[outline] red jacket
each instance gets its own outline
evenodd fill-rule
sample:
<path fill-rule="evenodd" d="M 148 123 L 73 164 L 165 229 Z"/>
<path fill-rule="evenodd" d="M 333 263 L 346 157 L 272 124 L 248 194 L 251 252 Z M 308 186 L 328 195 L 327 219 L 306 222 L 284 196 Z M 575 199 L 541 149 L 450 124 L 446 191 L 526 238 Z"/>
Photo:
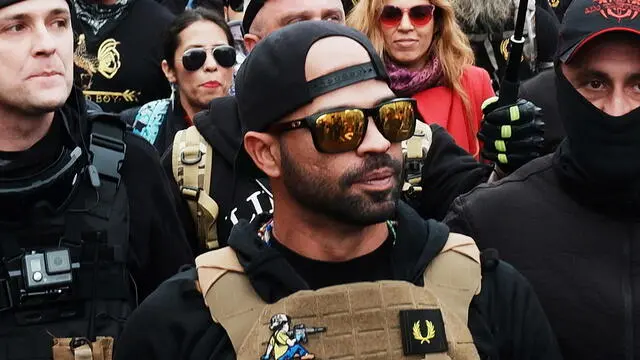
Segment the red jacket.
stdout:
<path fill-rule="evenodd" d="M 469 99 L 473 115 L 472 119 L 473 133 L 470 129 L 462 99 L 450 89 L 444 86 L 427 89 L 412 96 L 417 100 L 419 111 L 427 123 L 437 123 L 446 129 L 453 137 L 458 145 L 478 158 L 480 146 L 476 137 L 482 118 L 481 104 L 487 99 L 495 95 L 488 73 L 482 68 L 472 66 L 465 69 L 462 76 L 462 84 Z"/>

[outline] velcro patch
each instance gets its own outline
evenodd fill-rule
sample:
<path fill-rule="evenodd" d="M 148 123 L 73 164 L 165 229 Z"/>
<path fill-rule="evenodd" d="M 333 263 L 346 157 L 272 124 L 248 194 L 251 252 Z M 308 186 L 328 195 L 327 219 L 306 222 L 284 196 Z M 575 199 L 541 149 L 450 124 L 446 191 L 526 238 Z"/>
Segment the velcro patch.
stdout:
<path fill-rule="evenodd" d="M 434 353 L 442 353 L 448 351 L 448 346 L 442 314 L 439 309 L 426 309 L 422 310 L 400 310 L 400 324 L 404 355 L 418 355 Z"/>

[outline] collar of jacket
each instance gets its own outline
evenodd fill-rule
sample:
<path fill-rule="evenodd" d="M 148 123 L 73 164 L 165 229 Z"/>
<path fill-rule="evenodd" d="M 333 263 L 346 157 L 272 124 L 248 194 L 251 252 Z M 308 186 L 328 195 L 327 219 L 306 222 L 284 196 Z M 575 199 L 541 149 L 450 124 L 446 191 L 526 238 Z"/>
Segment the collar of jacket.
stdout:
<path fill-rule="evenodd" d="M 273 303 L 298 291 L 310 289 L 308 285 L 278 251 L 270 247 L 257 236 L 258 230 L 271 216 L 263 214 L 250 223 L 243 219 L 232 229 L 228 243 L 236 252 L 243 267 L 255 290 L 263 300 L 269 303 Z M 407 281 L 419 285 L 423 285 L 422 277 L 425 269 L 431 260 L 441 251 L 448 237 L 449 231 L 447 226 L 433 220 L 424 220 L 408 205 L 400 201 L 397 210 L 397 239 L 392 252 L 392 262 L 393 280 Z"/>
<path fill-rule="evenodd" d="M 168 120 L 168 124 L 173 127 L 184 129 L 190 127 L 193 123 L 193 119 L 189 119 L 187 113 L 182 106 L 179 94 L 179 91 L 176 91 L 173 100 L 170 99 L 170 103 L 167 112 L 167 116 L 165 120 Z"/>
<path fill-rule="evenodd" d="M 211 146 L 215 149 L 216 153 L 221 155 L 230 164 L 234 164 L 237 153 L 242 146 L 242 141 L 243 135 L 241 130 L 237 104 L 235 98 L 231 96 L 216 98 L 209 104 L 209 108 L 197 113 L 192 120 L 199 131 Z"/>
<path fill-rule="evenodd" d="M 56 110 L 56 114 L 63 114 L 64 124 L 66 130 L 75 146 L 80 146 L 85 154 L 87 154 L 87 159 L 88 161 L 90 126 L 87 115 L 87 105 L 82 91 L 74 85 L 70 94 L 63 106 Z"/>

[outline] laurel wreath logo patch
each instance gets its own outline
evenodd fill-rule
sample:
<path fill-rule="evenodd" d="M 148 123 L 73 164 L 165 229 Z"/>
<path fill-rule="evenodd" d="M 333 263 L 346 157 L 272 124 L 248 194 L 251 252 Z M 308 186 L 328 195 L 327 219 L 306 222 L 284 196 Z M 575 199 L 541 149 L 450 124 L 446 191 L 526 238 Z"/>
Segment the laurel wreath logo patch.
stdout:
<path fill-rule="evenodd" d="M 400 310 L 400 326 L 403 345 L 403 350 L 405 355 L 419 355 L 446 352 L 448 348 L 447 335 L 442 315 L 439 309 L 415 309 L 411 310 Z"/>
<path fill-rule="evenodd" d="M 430 345 L 432 339 L 434 339 L 436 335 L 435 327 L 431 321 L 425 320 L 426 325 L 427 329 L 427 335 L 423 336 L 420 326 L 420 322 L 416 321 L 413 326 L 413 335 L 414 339 L 418 341 L 422 344 L 425 342 Z"/>

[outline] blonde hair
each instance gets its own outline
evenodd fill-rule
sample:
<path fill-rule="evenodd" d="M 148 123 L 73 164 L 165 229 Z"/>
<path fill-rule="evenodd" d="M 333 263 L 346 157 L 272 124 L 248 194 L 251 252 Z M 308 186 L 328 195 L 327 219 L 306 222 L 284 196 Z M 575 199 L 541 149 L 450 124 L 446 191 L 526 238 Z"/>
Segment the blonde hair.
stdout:
<path fill-rule="evenodd" d="M 461 98 L 464 106 L 469 131 L 475 136 L 478 130 L 475 124 L 468 94 L 466 93 L 462 84 L 462 77 L 464 69 L 474 64 L 474 55 L 467 37 L 457 23 L 454 11 L 448 0 L 430 0 L 430 3 L 436 7 L 434 14 L 435 27 L 431 48 L 435 50 L 443 68 L 445 85 Z M 385 4 L 383 0 L 359 0 L 347 18 L 348 25 L 364 33 L 371 41 L 380 56 L 384 56 L 384 41 L 380 27 L 379 17 Z"/>

